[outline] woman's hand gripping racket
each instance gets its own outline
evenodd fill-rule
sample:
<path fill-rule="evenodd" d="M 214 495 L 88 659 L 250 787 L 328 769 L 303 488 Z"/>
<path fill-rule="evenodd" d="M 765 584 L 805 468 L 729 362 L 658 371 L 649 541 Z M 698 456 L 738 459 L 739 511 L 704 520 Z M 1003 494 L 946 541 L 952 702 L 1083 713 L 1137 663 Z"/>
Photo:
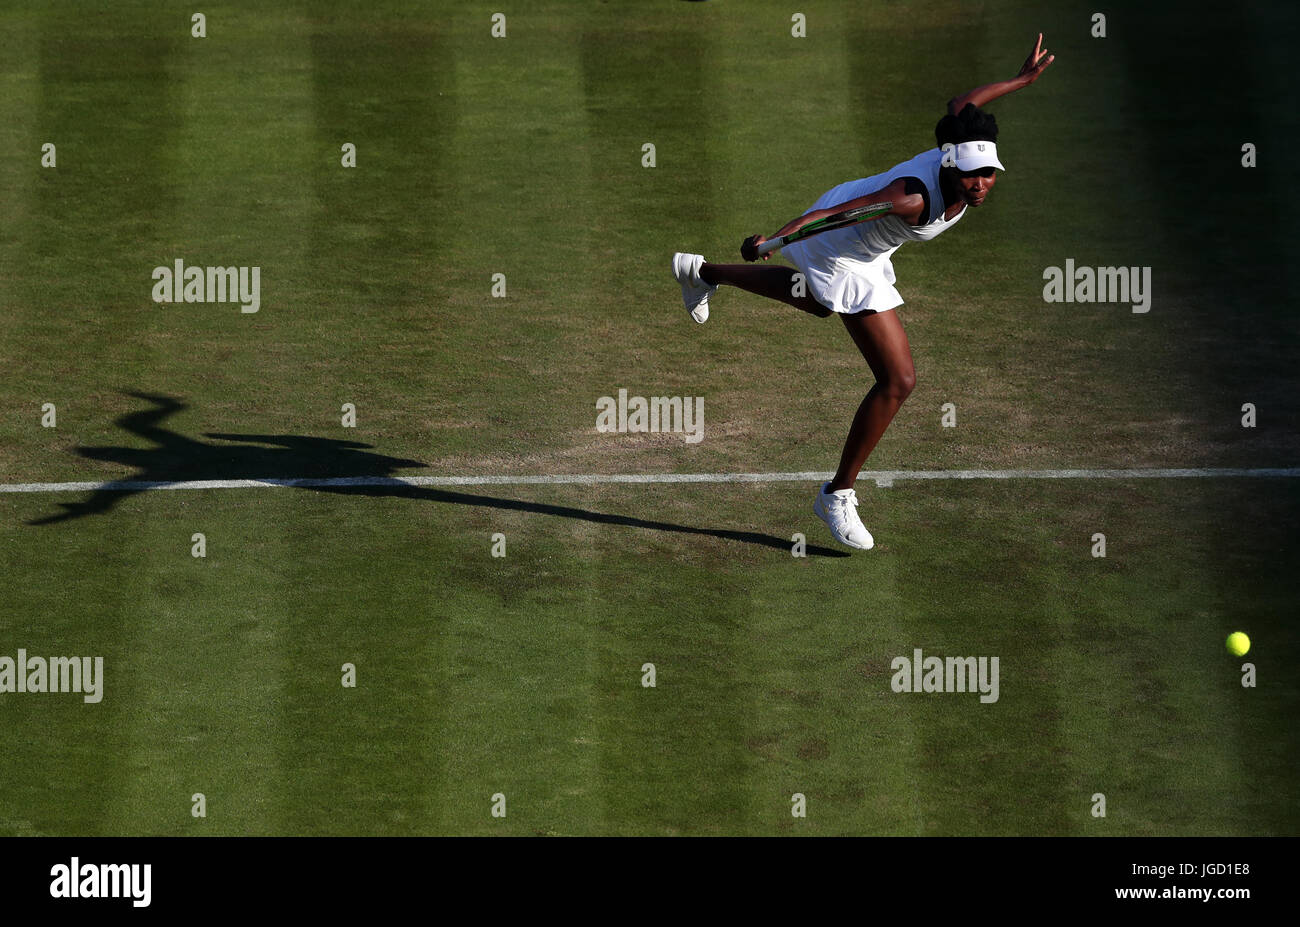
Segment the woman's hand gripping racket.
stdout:
<path fill-rule="evenodd" d="M 771 252 L 778 250 L 787 244 L 824 232 L 842 228 L 880 217 L 893 209 L 893 202 L 883 202 L 842 211 L 809 223 L 784 236 L 760 241 L 761 236 L 752 236 L 743 242 L 741 248 L 742 257 L 747 261 L 753 261 L 762 256 L 765 260 Z"/>

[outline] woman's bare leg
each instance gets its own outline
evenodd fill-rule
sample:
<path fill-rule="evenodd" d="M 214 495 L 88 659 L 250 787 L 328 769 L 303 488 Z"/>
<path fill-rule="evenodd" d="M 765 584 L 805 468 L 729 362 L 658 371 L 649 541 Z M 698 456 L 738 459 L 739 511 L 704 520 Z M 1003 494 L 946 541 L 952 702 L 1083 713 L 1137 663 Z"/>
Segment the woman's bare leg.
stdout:
<path fill-rule="evenodd" d="M 863 465 L 906 398 L 914 388 L 916 379 L 909 344 L 897 314 L 893 310 L 875 313 L 842 314 L 841 319 L 866 360 L 876 380 L 857 410 L 843 450 L 839 467 L 828 488 L 830 492 L 852 488 Z"/>
<path fill-rule="evenodd" d="M 795 296 L 797 270 L 781 265 L 749 264 L 716 264 L 704 263 L 699 270 L 700 276 L 709 285 L 731 285 L 765 297 L 784 302 L 798 309 L 824 318 L 832 314 L 831 310 L 806 293 L 806 284 L 803 288 L 805 295 Z"/>

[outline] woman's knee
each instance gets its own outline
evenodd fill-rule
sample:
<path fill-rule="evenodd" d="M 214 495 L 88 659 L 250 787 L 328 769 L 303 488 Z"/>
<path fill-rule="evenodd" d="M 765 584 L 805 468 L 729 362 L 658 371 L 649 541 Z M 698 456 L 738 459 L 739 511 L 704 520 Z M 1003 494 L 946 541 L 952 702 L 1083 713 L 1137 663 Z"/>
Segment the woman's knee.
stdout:
<path fill-rule="evenodd" d="M 914 389 L 916 384 L 916 376 L 914 368 L 910 366 L 890 371 L 878 382 L 886 396 L 902 401 L 908 397 Z"/>

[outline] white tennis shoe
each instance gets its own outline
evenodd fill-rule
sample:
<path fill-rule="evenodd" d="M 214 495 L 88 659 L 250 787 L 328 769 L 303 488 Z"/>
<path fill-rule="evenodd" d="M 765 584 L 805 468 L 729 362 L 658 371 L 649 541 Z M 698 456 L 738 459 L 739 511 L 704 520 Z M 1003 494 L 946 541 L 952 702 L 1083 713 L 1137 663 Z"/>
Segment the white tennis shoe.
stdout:
<path fill-rule="evenodd" d="M 673 254 L 672 271 L 675 278 L 681 285 L 684 305 L 691 317 L 698 323 L 705 323 L 709 314 L 708 299 L 719 287 L 705 283 L 700 276 L 699 271 L 705 260 L 701 254 L 678 253 Z"/>
<path fill-rule="evenodd" d="M 874 545 L 874 540 L 861 521 L 857 513 L 858 500 L 855 491 L 851 488 L 830 493 L 826 492 L 829 482 L 823 484 L 815 501 L 813 510 L 827 525 L 837 540 L 847 546 L 859 549 L 871 549 Z"/>

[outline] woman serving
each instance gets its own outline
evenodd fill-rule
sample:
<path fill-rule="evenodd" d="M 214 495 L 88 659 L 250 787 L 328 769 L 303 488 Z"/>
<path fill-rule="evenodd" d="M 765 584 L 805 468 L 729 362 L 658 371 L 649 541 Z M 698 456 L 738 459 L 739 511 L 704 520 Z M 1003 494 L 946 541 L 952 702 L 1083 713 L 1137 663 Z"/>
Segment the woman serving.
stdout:
<path fill-rule="evenodd" d="M 997 121 L 979 107 L 1033 82 L 1055 58 L 1041 48 L 1042 34 L 1015 78 L 980 87 L 948 102 L 948 112 L 935 127 L 938 146 L 877 175 L 839 185 L 821 196 L 808 212 L 786 224 L 769 238 L 797 237 L 799 230 L 849 210 L 879 207 L 871 219 L 846 227 L 834 228 L 783 245 L 780 250 L 798 269 L 762 264 L 710 264 L 699 254 L 676 253 L 671 265 L 689 315 L 700 324 L 708 319 L 708 299 L 722 285 L 732 285 L 824 318 L 837 313 L 871 369 L 876 381 L 856 411 L 834 478 L 821 486 L 813 507 L 840 543 L 867 550 L 875 543 L 858 516 L 854 484 L 864 463 L 916 383 L 909 343 L 894 308 L 902 303 L 890 257 L 906 241 L 928 241 L 955 225 L 969 208 L 982 205 L 1003 167 L 997 156 Z M 768 237 L 755 234 L 742 243 L 742 258 L 754 263 Z"/>

